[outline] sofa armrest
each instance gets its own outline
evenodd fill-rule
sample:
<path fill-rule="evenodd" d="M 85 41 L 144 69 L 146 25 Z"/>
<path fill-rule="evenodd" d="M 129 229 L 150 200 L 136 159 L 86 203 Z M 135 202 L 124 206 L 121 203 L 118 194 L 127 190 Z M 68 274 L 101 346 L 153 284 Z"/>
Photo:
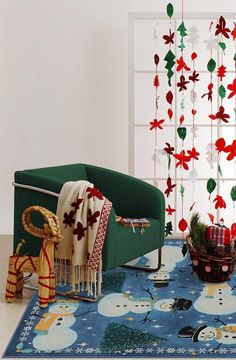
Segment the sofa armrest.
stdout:
<path fill-rule="evenodd" d="M 121 173 L 106 169 L 90 165 L 86 165 L 86 168 L 89 181 L 93 183 L 113 204 L 116 214 L 125 217 L 146 217 L 158 219 L 163 225 L 165 221 L 165 201 L 163 193 L 158 189 L 151 185 L 150 185 L 143 181 Z"/>

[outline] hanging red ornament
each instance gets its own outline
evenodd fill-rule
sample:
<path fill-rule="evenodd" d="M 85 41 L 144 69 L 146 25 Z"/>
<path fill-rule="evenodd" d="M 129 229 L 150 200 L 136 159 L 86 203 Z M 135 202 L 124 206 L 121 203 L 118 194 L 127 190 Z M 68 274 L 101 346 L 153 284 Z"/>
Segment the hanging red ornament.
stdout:
<path fill-rule="evenodd" d="M 169 108 L 167 112 L 170 120 L 171 120 L 173 116 L 173 112 L 172 109 Z"/>
<path fill-rule="evenodd" d="M 191 55 L 191 58 L 193 62 L 197 57 L 197 55 L 194 51 Z"/>
<path fill-rule="evenodd" d="M 226 204 L 223 198 L 221 197 L 223 196 L 217 195 L 215 199 L 212 201 L 215 202 L 215 209 L 222 208 L 226 208 Z"/>
<path fill-rule="evenodd" d="M 180 123 L 181 126 L 184 121 L 184 116 L 183 113 L 180 117 L 179 121 Z"/>
<path fill-rule="evenodd" d="M 212 97 L 213 91 L 212 92 L 213 87 L 213 83 L 211 83 L 208 85 L 208 90 L 210 91 L 206 93 L 201 96 L 201 98 L 204 98 L 206 95 L 208 99 L 208 101 L 212 101 Z"/>
<path fill-rule="evenodd" d="M 228 85 L 227 88 L 232 92 L 228 95 L 228 99 L 229 99 L 234 96 L 236 95 L 236 77 L 233 81 L 233 83 Z"/>
<path fill-rule="evenodd" d="M 159 57 L 156 53 L 154 56 L 154 62 L 157 67 L 159 63 Z"/>
<path fill-rule="evenodd" d="M 193 116 L 196 115 L 197 111 L 194 109 L 192 109 L 192 114 Z"/>
<path fill-rule="evenodd" d="M 168 197 L 173 190 L 176 186 L 176 184 L 172 184 L 172 179 L 169 177 L 168 177 L 166 182 L 167 186 L 167 188 L 164 193 L 167 197 Z"/>
<path fill-rule="evenodd" d="M 179 153 L 181 154 L 176 154 L 172 155 L 179 161 L 176 164 L 176 169 L 179 166 L 184 168 L 186 170 L 190 169 L 189 168 L 187 162 L 191 161 L 190 160 L 190 157 L 185 155 L 185 150 L 183 150 Z"/>
<path fill-rule="evenodd" d="M 163 119 L 159 120 L 155 119 L 154 120 L 150 122 L 150 126 L 151 124 L 150 130 L 157 129 L 155 128 L 163 129 L 162 125 L 161 127 L 162 122 L 163 124 L 165 120 Z"/>
<path fill-rule="evenodd" d="M 225 110 L 223 106 L 221 106 L 220 105 L 219 110 L 215 115 L 213 114 L 209 115 L 209 118 L 212 120 L 221 120 L 226 123 L 227 123 L 230 121 L 226 119 L 228 119 L 231 117 L 226 113 L 224 112 Z"/>
<path fill-rule="evenodd" d="M 230 154 L 226 157 L 227 161 L 228 159 L 229 161 L 234 159 L 235 156 L 236 158 L 236 140 L 233 140 L 232 144 L 225 147 L 223 151 L 227 153 L 228 153 Z"/>
<path fill-rule="evenodd" d="M 190 159 L 192 159 L 199 160 L 198 155 L 199 157 L 200 153 L 196 151 L 195 147 L 193 147 L 192 150 L 187 150 L 188 155 L 189 153 Z"/>
<path fill-rule="evenodd" d="M 215 143 L 216 150 L 219 152 L 220 152 L 224 151 L 226 143 L 224 138 L 219 138 Z"/>
<path fill-rule="evenodd" d="M 165 209 L 167 213 L 167 215 L 171 216 L 173 212 L 177 211 L 175 210 L 177 209 L 171 208 L 171 207 L 168 203 L 168 207 Z"/>
<path fill-rule="evenodd" d="M 166 98 L 167 102 L 171 105 L 173 100 L 173 95 L 172 91 L 168 91 L 167 95 L 166 93 Z"/>
<path fill-rule="evenodd" d="M 174 44 L 174 35 L 175 35 L 173 31 L 172 33 L 170 28 L 169 30 L 169 35 L 164 35 L 163 38 L 165 40 L 165 44 Z"/>
<path fill-rule="evenodd" d="M 185 76 L 183 75 L 180 76 L 180 80 L 181 81 L 177 82 L 177 87 L 179 87 L 179 92 L 185 90 L 187 90 L 187 86 L 186 85 L 190 82 L 186 80 L 185 81 Z"/>
<path fill-rule="evenodd" d="M 153 87 L 154 85 L 154 87 L 158 87 L 160 85 L 159 80 L 159 78 L 157 74 L 154 79 Z"/>
<path fill-rule="evenodd" d="M 226 28 L 226 22 L 223 16 L 220 16 L 219 21 L 219 22 L 216 26 L 215 36 L 216 36 L 220 34 L 221 34 L 228 39 L 229 37 L 230 29 L 228 28 Z"/>
<path fill-rule="evenodd" d="M 221 79 L 219 80 L 222 81 L 222 78 L 225 77 L 226 69 L 227 68 L 223 65 L 222 65 L 218 68 L 217 72 L 217 76 Z"/>
<path fill-rule="evenodd" d="M 177 63 L 177 66 L 176 71 L 180 71 L 184 69 L 184 70 L 189 71 L 190 71 L 190 69 L 186 64 L 182 56 L 178 59 L 176 59 Z"/>
<path fill-rule="evenodd" d="M 178 226 L 180 231 L 183 232 L 187 229 L 187 225 L 188 225 L 186 220 L 183 218 L 179 221 L 179 222 Z"/>
<path fill-rule="evenodd" d="M 199 73 L 195 72 L 197 71 L 195 69 L 190 77 L 189 75 L 189 80 L 193 82 L 194 83 L 200 80 L 197 78 L 199 77 Z"/>
<path fill-rule="evenodd" d="M 174 150 L 174 146 L 173 148 L 169 143 L 166 142 L 165 144 L 168 146 L 163 149 L 168 155 L 172 155 Z"/>

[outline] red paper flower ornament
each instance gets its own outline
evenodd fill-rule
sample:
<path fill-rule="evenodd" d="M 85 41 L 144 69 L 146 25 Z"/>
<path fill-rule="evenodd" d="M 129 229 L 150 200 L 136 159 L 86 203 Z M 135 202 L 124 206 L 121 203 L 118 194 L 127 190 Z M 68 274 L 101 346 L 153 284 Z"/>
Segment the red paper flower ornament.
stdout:
<path fill-rule="evenodd" d="M 215 36 L 216 36 L 220 34 L 221 34 L 228 39 L 229 37 L 230 29 L 228 28 L 226 28 L 226 22 L 223 16 L 220 16 L 219 21 L 220 22 L 216 25 L 216 29 Z"/>
<path fill-rule="evenodd" d="M 193 147 L 192 150 L 187 150 L 187 152 L 189 155 L 191 159 L 199 160 L 198 155 L 199 157 L 200 153 L 196 151 L 195 147 Z"/>
<path fill-rule="evenodd" d="M 159 120 L 155 119 L 154 120 L 150 122 L 150 126 L 151 124 L 150 130 L 157 129 L 155 128 L 163 129 L 162 125 L 161 127 L 162 122 L 163 124 L 165 120 L 163 119 Z"/>
<path fill-rule="evenodd" d="M 223 196 L 217 195 L 215 199 L 212 201 L 215 202 L 215 209 L 222 208 L 226 208 L 226 204 L 223 198 L 221 197 Z"/>
<path fill-rule="evenodd" d="M 174 44 L 174 31 L 172 34 L 171 29 L 169 29 L 169 35 L 164 35 L 163 38 L 165 40 L 165 44 Z"/>
<path fill-rule="evenodd" d="M 177 84 L 177 87 L 179 87 L 179 91 L 186 90 L 187 90 L 187 89 L 186 85 L 190 82 L 186 80 L 185 79 L 184 75 L 182 75 L 180 76 L 180 80 Z"/>
<path fill-rule="evenodd" d="M 190 80 L 195 83 L 195 82 L 199 81 L 198 76 L 199 78 L 199 73 L 195 72 L 197 71 L 195 69 L 190 77 L 189 75 L 189 80 Z"/>
<path fill-rule="evenodd" d="M 173 191 L 174 187 L 176 187 L 176 184 L 172 184 L 172 181 L 170 177 L 168 177 L 166 182 L 167 184 L 167 188 L 164 193 L 167 197 L 169 196 L 172 191 Z"/>
<path fill-rule="evenodd" d="M 220 105 L 219 110 L 215 115 L 213 114 L 209 115 L 209 118 L 212 120 L 217 120 L 215 119 L 221 120 L 226 123 L 230 122 L 226 119 L 228 119 L 231 117 L 226 113 L 224 112 L 225 110 L 223 106 L 221 106 Z"/>
<path fill-rule="evenodd" d="M 226 159 L 229 160 L 229 161 L 234 159 L 235 156 L 236 158 L 236 140 L 233 140 L 232 144 L 225 147 L 223 151 L 227 153 L 229 153 L 229 154 Z"/>
<path fill-rule="evenodd" d="M 220 138 L 215 142 L 216 150 L 219 152 L 225 151 L 224 150 L 226 143 L 224 138 Z"/>
<path fill-rule="evenodd" d="M 172 155 L 174 150 L 174 146 L 173 148 L 169 143 L 166 142 L 167 148 L 166 146 L 163 150 L 169 155 Z"/>
<path fill-rule="evenodd" d="M 185 155 L 185 150 L 183 150 L 179 153 L 181 154 L 176 154 L 172 155 L 179 161 L 176 164 L 176 169 L 179 166 L 184 168 L 186 170 L 190 169 L 189 168 L 187 162 L 189 162 L 191 160 L 190 156 Z"/>
<path fill-rule="evenodd" d="M 182 56 L 178 59 L 177 60 L 177 65 L 178 63 L 176 70 L 179 71 L 183 69 L 187 71 L 190 71 L 190 69 L 186 64 Z"/>
<path fill-rule="evenodd" d="M 228 99 L 229 99 L 236 95 L 236 77 L 233 81 L 233 83 L 228 85 L 227 88 L 232 92 L 228 95 Z"/>

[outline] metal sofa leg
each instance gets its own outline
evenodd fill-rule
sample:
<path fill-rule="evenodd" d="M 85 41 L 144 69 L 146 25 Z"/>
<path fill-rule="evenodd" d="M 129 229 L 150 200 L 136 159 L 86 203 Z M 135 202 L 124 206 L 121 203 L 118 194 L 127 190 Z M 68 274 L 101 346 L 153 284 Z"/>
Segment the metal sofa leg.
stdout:
<path fill-rule="evenodd" d="M 162 253 L 162 249 L 160 248 L 161 249 L 156 249 L 158 250 L 157 257 L 157 267 L 155 268 L 151 268 L 143 266 L 127 265 L 126 265 L 121 266 L 127 268 L 132 269 L 143 270 L 149 272 L 154 272 L 159 270 L 162 264 L 161 265 Z"/>

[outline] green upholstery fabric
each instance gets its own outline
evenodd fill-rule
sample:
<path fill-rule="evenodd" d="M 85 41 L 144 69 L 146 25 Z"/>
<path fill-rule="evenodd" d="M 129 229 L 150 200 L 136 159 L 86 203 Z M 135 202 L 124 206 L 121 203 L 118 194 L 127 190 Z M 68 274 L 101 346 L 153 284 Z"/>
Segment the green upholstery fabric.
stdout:
<path fill-rule="evenodd" d="M 20 171 L 15 172 L 15 183 L 32 186 L 59 193 L 63 185 L 66 181 L 87 180 L 91 182 L 114 204 L 109 219 L 107 233 L 103 250 L 103 270 L 110 269 L 121 265 L 152 250 L 163 247 L 164 242 L 165 202 L 163 194 L 156 188 L 144 182 L 133 177 L 110 170 L 95 166 L 84 164 L 73 164 L 67 165 L 35 169 Z M 37 256 L 41 246 L 41 240 L 33 238 L 24 231 L 21 221 L 21 217 L 23 210 L 29 206 L 36 205 L 40 205 L 45 207 L 54 212 L 56 212 L 58 198 L 32 190 L 15 187 L 14 233 L 14 252 L 21 238 L 23 238 L 27 241 L 26 248 L 28 253 L 33 256 Z M 131 217 L 147 217 L 150 221 L 151 225 L 141 236 L 140 229 L 136 229 L 135 235 L 132 231 L 132 228 L 123 226 L 115 222 L 115 215 Z M 38 226 L 42 226 L 43 221 L 39 214 L 35 214 L 34 223 Z"/>

